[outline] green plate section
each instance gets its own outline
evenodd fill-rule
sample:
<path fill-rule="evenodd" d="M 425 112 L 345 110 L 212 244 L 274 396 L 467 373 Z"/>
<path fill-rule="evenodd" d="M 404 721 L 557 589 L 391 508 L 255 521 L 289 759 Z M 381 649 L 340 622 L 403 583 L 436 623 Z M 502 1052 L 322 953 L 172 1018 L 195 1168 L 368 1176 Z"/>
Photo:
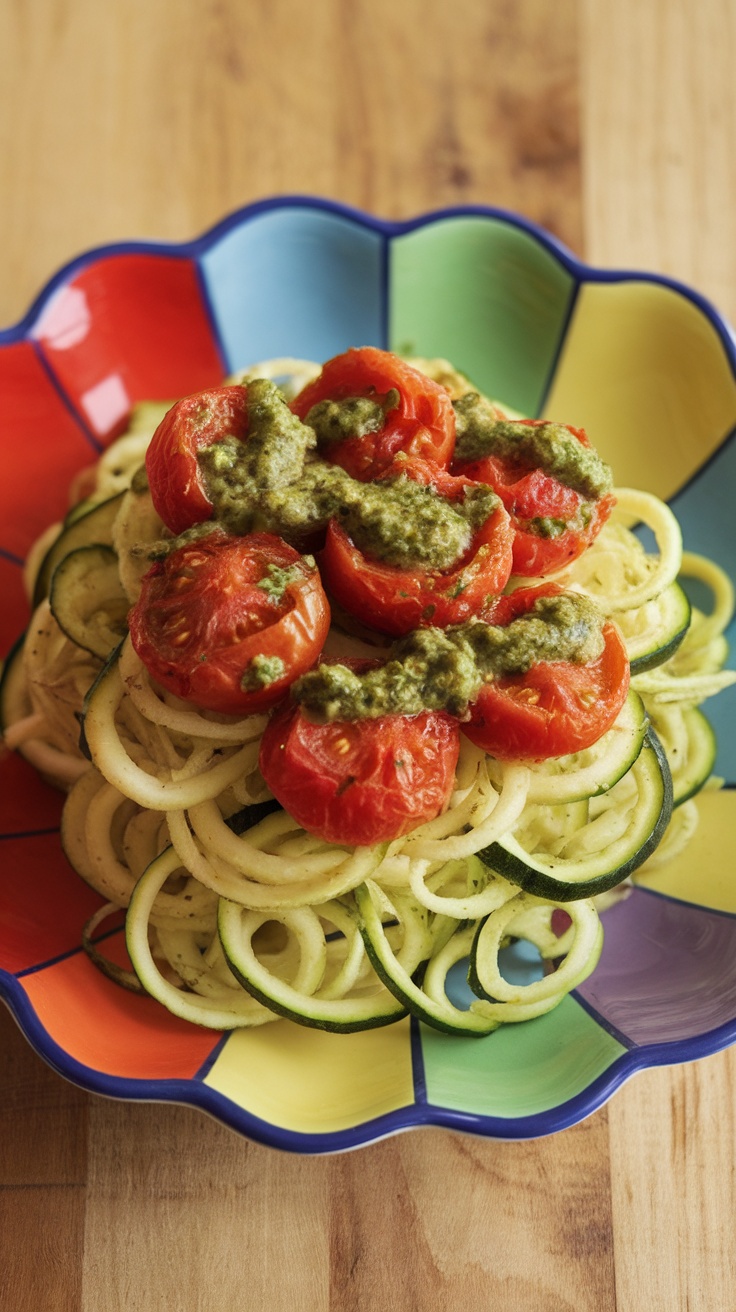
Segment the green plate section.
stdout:
<path fill-rule="evenodd" d="M 568 996 L 554 1011 L 523 1024 L 504 1025 L 485 1039 L 448 1038 L 422 1025 L 421 1038 L 428 1103 L 460 1111 L 512 1119 L 543 1112 L 560 1105 L 579 1094 L 627 1050 L 589 1015 L 572 996 Z"/>
<path fill-rule="evenodd" d="M 391 247 L 389 277 L 390 306 L 389 343 L 391 350 L 423 356 L 447 358 L 484 391 L 526 414 L 536 415 L 541 407 L 565 327 L 575 281 L 556 259 L 527 233 L 498 219 L 460 217 L 443 219 L 394 239 Z"/>

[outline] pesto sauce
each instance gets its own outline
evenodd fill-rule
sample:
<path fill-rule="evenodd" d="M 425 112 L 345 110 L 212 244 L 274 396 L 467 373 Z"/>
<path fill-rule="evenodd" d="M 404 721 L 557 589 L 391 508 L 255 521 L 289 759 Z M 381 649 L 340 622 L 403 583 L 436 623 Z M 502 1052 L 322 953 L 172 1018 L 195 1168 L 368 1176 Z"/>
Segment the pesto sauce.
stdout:
<path fill-rule="evenodd" d="M 265 491 L 285 487 L 295 482 L 301 476 L 307 454 L 316 446 L 316 435 L 292 413 L 277 386 L 268 379 L 256 379 L 248 384 L 246 406 L 248 421 L 246 441 L 230 435 L 199 451 L 197 457 L 210 499 L 215 507 L 216 517 L 225 527 L 238 520 L 242 501 L 252 500 Z"/>
<path fill-rule="evenodd" d="M 475 620 L 443 630 L 430 627 L 414 631 L 394 645 L 392 658 L 382 666 L 358 673 L 342 665 L 322 665 L 301 677 L 293 686 L 293 695 L 309 714 L 324 722 L 372 719 L 385 714 L 415 715 L 425 710 L 444 710 L 462 719 L 483 684 L 498 676 L 523 674 L 540 661 L 568 661 L 582 665 L 597 659 L 603 649 L 602 616 L 593 602 L 582 595 L 572 593 L 539 597 L 528 612 L 502 627 Z"/>
<path fill-rule="evenodd" d="M 300 562 L 286 568 L 277 565 L 272 562 L 267 565 L 267 574 L 259 580 L 256 586 L 267 594 L 273 601 L 281 601 L 288 587 L 299 579 L 305 576 Z M 312 557 L 302 557 L 303 561 L 315 569 L 317 565 Z"/>
<path fill-rule="evenodd" d="M 253 657 L 246 668 L 241 678 L 241 688 L 245 691 L 256 691 L 266 688 L 284 676 L 286 669 L 284 662 L 280 657 L 260 654 Z"/>
<path fill-rule="evenodd" d="M 314 456 L 315 432 L 292 414 L 277 388 L 266 380 L 255 380 L 247 386 L 249 399 L 255 388 L 257 394 L 250 405 L 247 441 L 228 436 L 197 453 L 215 520 L 234 535 L 268 531 L 297 543 L 335 518 L 362 553 L 393 567 L 448 570 L 467 553 L 475 533 L 500 504 L 492 489 L 482 486 L 469 488 L 463 499 L 452 502 L 440 496 L 431 485 L 425 486 L 401 474 L 372 484 L 353 479 L 346 471 Z"/>
<path fill-rule="evenodd" d="M 380 430 L 385 426 L 387 413 L 398 405 L 400 398 L 398 389 L 390 389 L 382 399 L 379 395 L 348 397 L 340 400 L 326 399 L 315 404 L 306 415 L 306 423 L 315 431 L 318 450 L 349 438 L 359 438 Z"/>
<path fill-rule="evenodd" d="M 453 402 L 457 431 L 455 459 L 461 461 L 475 461 L 491 454 L 530 468 L 540 468 L 584 497 L 595 500 L 609 493 L 613 486 L 612 472 L 594 449 L 582 445 L 566 426 L 554 422 L 533 426 L 517 421 L 500 418 L 486 399 L 472 391 Z"/>

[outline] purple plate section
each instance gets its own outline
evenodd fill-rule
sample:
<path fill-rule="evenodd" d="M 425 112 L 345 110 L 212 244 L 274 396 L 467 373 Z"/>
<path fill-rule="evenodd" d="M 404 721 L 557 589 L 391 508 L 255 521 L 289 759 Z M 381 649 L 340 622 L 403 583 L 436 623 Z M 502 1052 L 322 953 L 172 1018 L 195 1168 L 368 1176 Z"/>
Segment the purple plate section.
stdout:
<path fill-rule="evenodd" d="M 626 900 L 604 913 L 604 945 L 600 962 L 593 975 L 576 990 L 576 994 L 624 1040 L 638 1045 L 659 1044 L 695 1038 L 728 1022 L 736 1013 L 736 916 L 704 909 L 637 887 Z"/>

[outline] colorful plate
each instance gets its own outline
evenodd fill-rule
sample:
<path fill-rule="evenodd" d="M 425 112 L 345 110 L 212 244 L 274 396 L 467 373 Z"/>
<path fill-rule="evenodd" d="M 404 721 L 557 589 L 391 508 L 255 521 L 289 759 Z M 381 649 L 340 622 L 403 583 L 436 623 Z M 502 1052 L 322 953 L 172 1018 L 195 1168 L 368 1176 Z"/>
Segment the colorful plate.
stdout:
<path fill-rule="evenodd" d="M 317 199 L 277 198 L 242 210 L 190 245 L 127 243 L 85 253 L 53 277 L 21 324 L 0 334 L 0 387 L 4 425 L 4 476 L 0 485 L 1 637 L 6 650 L 27 620 L 21 581 L 22 560 L 37 533 L 65 511 L 68 481 L 121 428 L 134 401 L 175 396 L 217 383 L 227 371 L 276 354 L 325 359 L 349 346 L 369 343 L 449 358 L 487 390 L 526 414 L 546 413 L 587 429 L 622 483 L 642 486 L 670 499 L 683 525 L 688 548 L 709 554 L 736 574 L 736 544 L 731 491 L 736 484 L 736 354 L 731 332 L 711 306 L 688 288 L 658 276 L 591 270 L 535 226 L 510 213 L 478 208 L 448 211 L 393 225 Z M 553 1013 L 480 1040 L 447 1037 L 412 1022 L 344 1038 L 283 1023 L 222 1037 L 176 1021 L 151 1001 L 125 993 L 97 972 L 80 950 L 80 928 L 99 900 L 67 867 L 58 846 L 60 799 L 17 757 L 0 761 L 0 841 L 5 859 L 0 884 L 0 989 L 32 1044 L 59 1072 L 86 1088 L 117 1097 L 189 1103 L 261 1142 L 299 1152 L 345 1150 L 412 1126 L 435 1124 L 498 1138 L 538 1137 L 572 1124 L 599 1107 L 630 1074 L 646 1066 L 694 1059 L 727 1046 L 736 1039 L 736 691 L 711 704 L 721 744 L 717 767 L 728 787 L 703 797 L 701 826 L 683 858 L 647 880 L 605 917 L 606 941 L 598 971 Z M 121 947 L 119 929 L 106 938 L 109 952 Z"/>

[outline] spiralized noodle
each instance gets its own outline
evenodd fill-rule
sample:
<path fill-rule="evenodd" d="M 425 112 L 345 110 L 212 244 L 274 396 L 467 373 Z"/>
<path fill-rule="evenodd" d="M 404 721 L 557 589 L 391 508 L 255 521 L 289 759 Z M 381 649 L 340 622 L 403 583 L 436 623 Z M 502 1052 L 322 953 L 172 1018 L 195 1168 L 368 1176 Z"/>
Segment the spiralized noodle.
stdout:
<path fill-rule="evenodd" d="M 584 864 L 603 867 L 627 842 L 650 788 L 646 770 L 627 756 L 637 723 L 647 727 L 641 703 L 660 734 L 676 783 L 687 776 L 704 723 L 697 706 L 736 678 L 722 669 L 726 653 L 723 633 L 734 610 L 734 588 L 714 563 L 683 552 L 679 524 L 669 508 L 649 493 L 618 488 L 615 514 L 583 556 L 554 575 L 563 587 L 585 593 L 620 625 L 632 660 L 647 652 L 675 597 L 671 587 L 683 572 L 706 584 L 714 599 L 709 615 L 695 610 L 681 646 L 662 664 L 633 675 L 631 696 L 613 728 L 588 750 L 539 765 L 501 764 L 463 737 L 453 796 L 444 812 L 400 839 L 365 849 L 332 845 L 303 831 L 282 809 L 266 814 L 270 797 L 257 763 L 266 716 L 230 717 L 196 709 L 155 684 L 127 638 L 110 667 L 66 637 L 45 600 L 33 614 L 22 658 L 5 687 L 6 745 L 20 750 L 43 774 L 68 791 L 61 837 L 76 870 L 112 908 L 128 908 L 129 945 L 149 991 L 180 1017 L 219 1029 L 261 1025 L 286 1013 L 313 1025 L 351 1028 L 394 1020 L 404 1013 L 387 980 L 430 1022 L 444 1029 L 488 1033 L 503 1022 L 522 1021 L 552 1008 L 593 969 L 602 945 L 598 910 L 621 893 L 561 902 L 530 895 L 479 857 L 497 844 L 574 884 Z M 146 547 L 166 533 L 144 488 L 132 484 L 165 405 L 140 406 L 129 431 L 99 459 L 91 506 L 117 495 L 121 501 L 112 531 L 122 598 L 134 603 L 149 561 Z M 507 984 L 498 961 L 505 944 L 520 936 L 558 967 L 527 986 Z M 274 378 L 291 398 L 320 371 L 314 362 L 285 359 L 258 363 L 228 381 Z M 684 799 L 650 865 L 681 851 L 697 825 L 697 803 Z M 477 1000 L 461 1009 L 448 996 L 448 972 L 469 955 Z M 382 639 L 346 634 L 334 627 L 327 642 L 330 656 L 383 652 Z M 413 361 L 459 396 L 471 386 L 445 361 Z M 29 594 L 46 550 L 59 531 L 55 525 L 30 553 L 26 576 Z M 653 531 L 658 552 L 648 553 L 632 530 L 640 522 Z M 85 719 L 86 758 L 78 743 L 78 722 L 94 680 L 98 680 Z M 243 832 L 235 820 L 248 807 L 255 808 Z"/>

